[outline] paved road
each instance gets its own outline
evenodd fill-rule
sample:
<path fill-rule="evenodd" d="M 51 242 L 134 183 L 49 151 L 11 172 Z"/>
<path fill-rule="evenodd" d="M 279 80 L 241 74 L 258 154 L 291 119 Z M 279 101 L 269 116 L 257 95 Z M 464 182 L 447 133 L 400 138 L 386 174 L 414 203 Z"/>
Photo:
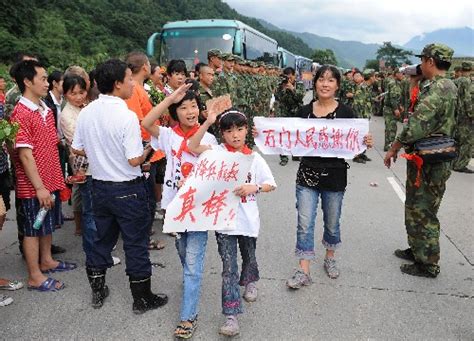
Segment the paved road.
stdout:
<path fill-rule="evenodd" d="M 367 153 L 374 160 L 365 165 L 351 163 L 348 187 L 343 208 L 342 225 L 343 248 L 336 254 L 342 273 L 337 281 L 327 278 L 322 267 L 324 251 L 318 241 L 317 260 L 312 265 L 313 285 L 294 292 L 286 289 L 285 281 L 297 264 L 293 255 L 296 223 L 294 185 L 297 163 L 292 161 L 285 167 L 279 166 L 277 157 L 266 157 L 280 187 L 275 192 L 261 196 L 259 201 L 262 224 L 257 253 L 261 274 L 258 303 L 245 304 L 245 313 L 241 317 L 241 340 L 303 340 L 326 339 L 358 340 L 377 339 L 406 339 L 473 340 L 474 293 L 473 176 L 455 173 L 451 176 L 439 214 L 442 226 L 441 243 L 441 275 L 436 279 L 415 278 L 401 273 L 398 268 L 403 262 L 392 255 L 394 249 L 406 246 L 402 202 L 394 187 L 403 194 L 405 162 L 400 160 L 391 171 L 382 165 L 383 120 L 375 116 L 370 125 L 376 139 L 376 147 Z M 136 317 L 131 310 L 132 302 L 122 264 L 108 271 L 107 279 L 112 293 L 102 309 L 94 310 L 89 305 L 90 290 L 85 274 L 80 238 L 73 236 L 73 223 L 68 223 L 54 234 L 54 241 L 68 250 L 62 259 L 79 263 L 77 270 L 55 276 L 67 284 L 67 289 L 56 293 L 34 293 L 24 290 L 12 293 L 15 303 L 0 309 L 0 339 L 140 339 L 169 340 L 178 319 L 182 276 L 172 237 L 162 236 L 168 244 L 164 250 L 151 252 L 151 261 L 164 263 L 166 268 L 154 268 L 153 289 L 169 295 L 170 301 L 165 307 Z M 206 263 L 199 325 L 195 340 L 221 340 L 217 332 L 223 320 L 220 311 L 220 276 L 221 266 L 214 237 L 210 234 Z M 14 221 L 9 221 L 0 235 L 0 275 L 26 279 L 25 265 L 18 252 Z M 317 225 L 317 240 L 321 240 L 322 231 L 320 216 Z M 115 253 L 123 259 L 123 252 L 120 245 Z M 9 212 L 9 218 L 14 219 L 14 212 Z M 371 181 L 377 183 L 377 187 L 370 186 Z"/>

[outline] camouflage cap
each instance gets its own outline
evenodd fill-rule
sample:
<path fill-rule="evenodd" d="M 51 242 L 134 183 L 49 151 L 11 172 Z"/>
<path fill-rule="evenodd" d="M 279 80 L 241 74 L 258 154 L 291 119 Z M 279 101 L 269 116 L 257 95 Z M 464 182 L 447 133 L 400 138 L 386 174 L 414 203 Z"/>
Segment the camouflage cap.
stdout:
<path fill-rule="evenodd" d="M 365 77 L 369 77 L 375 74 L 375 70 L 373 69 L 365 69 L 362 74 Z"/>
<path fill-rule="evenodd" d="M 223 53 L 222 55 L 222 59 L 228 61 L 235 61 L 236 59 L 234 55 L 230 53 Z"/>
<path fill-rule="evenodd" d="M 462 70 L 462 67 L 460 66 L 456 66 L 455 68 L 454 66 L 454 71 L 457 72 Z"/>
<path fill-rule="evenodd" d="M 464 61 L 466 62 L 462 62 L 461 66 L 461 70 L 464 71 L 470 71 L 472 70 L 472 66 L 471 62 L 470 62 Z"/>
<path fill-rule="evenodd" d="M 221 50 L 217 49 L 212 49 L 210 50 L 209 50 L 207 54 L 208 58 L 215 57 L 213 56 L 220 58 L 222 58 L 222 54 Z"/>
<path fill-rule="evenodd" d="M 414 55 L 417 57 L 428 57 L 436 59 L 440 61 L 443 61 L 451 63 L 454 51 L 449 47 L 446 45 L 438 43 L 433 43 L 425 46 L 422 51 L 420 55 Z"/>

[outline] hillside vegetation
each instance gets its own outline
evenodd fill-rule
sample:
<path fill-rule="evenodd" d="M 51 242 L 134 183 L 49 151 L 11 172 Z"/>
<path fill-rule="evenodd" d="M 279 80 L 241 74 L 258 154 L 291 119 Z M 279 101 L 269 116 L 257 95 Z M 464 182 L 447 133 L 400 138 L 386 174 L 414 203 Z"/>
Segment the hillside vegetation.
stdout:
<path fill-rule="evenodd" d="M 302 40 L 284 32 L 272 30 L 264 27 L 255 19 L 241 15 L 220 0 L 77 0 L 73 1 L 63 0 L 31 0 L 11 1 L 1 0 L 0 29 L 0 63 L 8 64 L 14 59 L 17 51 L 35 53 L 46 65 L 63 68 L 74 63 L 90 68 L 100 61 L 108 57 L 121 56 L 132 50 L 145 50 L 148 37 L 168 21 L 212 18 L 237 19 L 259 30 L 278 41 L 280 45 L 294 53 L 310 57 L 313 51 Z"/>

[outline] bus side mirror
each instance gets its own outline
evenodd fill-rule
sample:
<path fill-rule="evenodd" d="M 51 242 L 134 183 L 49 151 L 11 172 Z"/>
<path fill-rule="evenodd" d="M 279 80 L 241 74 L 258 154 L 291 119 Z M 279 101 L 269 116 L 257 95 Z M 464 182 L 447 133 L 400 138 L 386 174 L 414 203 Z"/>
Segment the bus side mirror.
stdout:
<path fill-rule="evenodd" d="M 157 37 L 157 36 L 161 36 L 161 31 L 153 33 L 148 39 L 147 44 L 147 53 L 148 57 L 154 57 L 155 51 L 155 41 Z"/>
<path fill-rule="evenodd" d="M 242 54 L 242 30 L 236 30 L 234 41 L 233 52 L 236 55 L 241 56 Z"/>

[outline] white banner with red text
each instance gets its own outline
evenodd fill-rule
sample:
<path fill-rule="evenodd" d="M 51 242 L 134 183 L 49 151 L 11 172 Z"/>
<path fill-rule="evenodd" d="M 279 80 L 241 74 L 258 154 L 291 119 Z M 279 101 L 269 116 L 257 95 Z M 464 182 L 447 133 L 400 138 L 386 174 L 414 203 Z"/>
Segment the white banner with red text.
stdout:
<path fill-rule="evenodd" d="M 236 228 L 236 216 L 241 198 L 232 192 L 238 186 L 244 184 L 253 160 L 253 156 L 219 150 L 209 150 L 202 153 L 173 200 L 167 207 L 163 229 L 163 233 L 193 231 L 222 230 L 232 230 Z"/>
<path fill-rule="evenodd" d="M 337 157 L 339 158 L 351 159 L 355 156 L 365 151 L 366 147 L 363 141 L 364 136 L 368 134 L 369 130 L 369 121 L 366 119 L 314 119 L 292 118 L 276 118 L 254 117 L 254 123 L 257 130 L 258 134 L 254 139 L 257 146 L 263 154 L 274 154 L 300 156 Z"/>

